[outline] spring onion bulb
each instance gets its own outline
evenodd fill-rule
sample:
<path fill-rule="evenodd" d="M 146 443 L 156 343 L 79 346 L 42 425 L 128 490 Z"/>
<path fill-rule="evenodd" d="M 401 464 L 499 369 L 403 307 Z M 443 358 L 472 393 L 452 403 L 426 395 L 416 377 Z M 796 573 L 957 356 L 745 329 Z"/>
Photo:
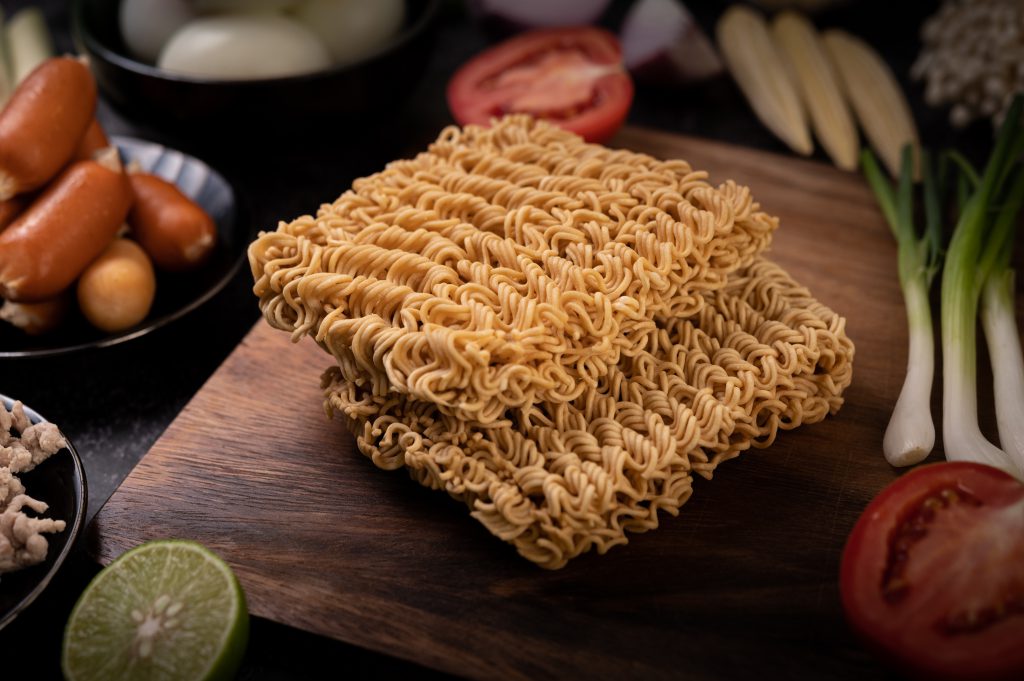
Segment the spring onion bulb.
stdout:
<path fill-rule="evenodd" d="M 1008 255 L 1017 214 L 1024 199 L 1024 173 L 1012 169 L 1024 146 L 1024 132 L 1021 128 L 1022 97 L 1018 96 L 1012 105 L 980 182 L 966 198 L 945 259 L 941 300 L 943 360 L 943 441 L 948 460 L 968 460 L 991 465 L 1024 478 L 1024 457 L 1013 451 L 1009 436 L 1000 435 L 1009 452 L 990 443 L 980 431 L 977 415 L 976 368 L 976 323 L 981 292 L 991 278 L 992 290 L 985 299 L 993 298 L 987 314 L 992 331 L 989 337 L 999 356 L 992 356 L 994 373 L 998 377 L 997 400 L 1004 402 L 1004 411 L 1015 410 L 1018 422 L 1024 415 L 1022 403 L 1005 404 L 1021 386 L 1005 385 L 1014 381 L 1003 362 L 1011 353 L 1000 302 L 1004 303 L 1008 263 Z M 1018 339 L 1012 339 L 1018 356 L 1020 352 Z M 1008 304 L 1014 326 L 1012 300 Z"/>
<path fill-rule="evenodd" d="M 1024 475 L 1024 366 L 1014 304 L 1015 272 L 1010 266 L 1014 228 L 1017 216 L 1024 201 L 1024 169 L 1018 169 L 1006 193 L 1006 199 L 999 212 L 992 237 L 992 263 L 982 290 L 981 318 L 993 370 L 993 383 L 998 430 L 1001 447 Z"/>
<path fill-rule="evenodd" d="M 917 237 L 913 219 L 913 186 L 914 168 L 913 149 L 908 145 L 903 151 L 899 187 L 895 193 L 870 150 L 863 151 L 861 161 L 863 170 L 897 242 L 899 278 L 907 312 L 909 345 L 906 377 L 883 439 L 883 451 L 888 462 L 894 466 L 914 465 L 926 458 L 934 446 L 935 429 L 930 410 L 930 403 L 934 372 L 934 345 L 929 293 L 936 272 L 939 255 L 941 221 L 937 183 L 928 158 L 923 156 L 926 225 L 923 236 Z"/>

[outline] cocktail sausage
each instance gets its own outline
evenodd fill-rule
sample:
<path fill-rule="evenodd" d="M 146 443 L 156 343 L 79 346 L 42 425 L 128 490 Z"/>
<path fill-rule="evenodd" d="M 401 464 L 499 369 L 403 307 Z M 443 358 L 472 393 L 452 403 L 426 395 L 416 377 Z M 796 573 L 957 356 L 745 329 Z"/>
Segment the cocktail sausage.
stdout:
<path fill-rule="evenodd" d="M 216 240 L 216 227 L 211 217 L 199 206 L 185 195 L 173 184 L 155 175 L 140 172 L 129 174 L 135 199 L 128 221 L 136 239 L 149 255 L 158 269 L 169 271 L 184 271 L 195 267 L 202 263 L 212 250 Z"/>
<path fill-rule="evenodd" d="M 47 187 L 19 217 L 0 234 L 0 296 L 16 302 L 34 302 L 52 298 L 68 287 L 114 238 L 126 218 L 132 199 L 131 187 L 127 177 L 121 170 L 115 149 L 111 149 L 97 161 L 80 161 L 71 165 Z"/>
<path fill-rule="evenodd" d="M 93 117 L 96 100 L 96 87 L 92 75 L 83 63 L 74 58 L 60 57 L 50 59 L 40 65 L 20 84 L 0 114 L 0 202 L 21 193 L 41 187 L 57 174 L 70 160 Z"/>

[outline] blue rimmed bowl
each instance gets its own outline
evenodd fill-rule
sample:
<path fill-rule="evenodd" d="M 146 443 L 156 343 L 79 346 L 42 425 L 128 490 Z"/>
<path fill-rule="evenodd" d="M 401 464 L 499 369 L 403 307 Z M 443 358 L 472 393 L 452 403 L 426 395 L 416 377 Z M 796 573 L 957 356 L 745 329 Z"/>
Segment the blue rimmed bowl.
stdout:
<path fill-rule="evenodd" d="M 31 336 L 0 321 L 0 358 L 54 355 L 119 344 L 147 334 L 182 317 L 216 295 L 234 277 L 245 258 L 245 251 L 253 235 L 240 209 L 233 186 L 218 172 L 199 159 L 159 144 L 133 138 L 114 136 L 111 141 L 119 148 L 124 163 L 137 162 L 143 170 L 156 174 L 172 182 L 207 211 L 215 221 L 218 232 L 218 244 L 208 260 L 200 268 L 184 273 L 158 273 L 156 297 L 149 315 L 137 326 L 115 334 L 106 334 L 90 326 L 77 310 L 57 329 L 45 335 Z"/>

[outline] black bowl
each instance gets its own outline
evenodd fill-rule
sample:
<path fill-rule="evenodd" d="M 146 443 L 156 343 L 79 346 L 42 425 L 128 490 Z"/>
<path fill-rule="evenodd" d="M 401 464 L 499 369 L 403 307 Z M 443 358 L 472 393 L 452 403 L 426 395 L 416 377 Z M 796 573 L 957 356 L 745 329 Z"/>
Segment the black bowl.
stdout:
<path fill-rule="evenodd" d="M 49 546 L 46 559 L 40 564 L 21 570 L 0 575 L 0 630 L 35 600 L 51 581 L 70 552 L 83 526 L 86 513 L 87 499 L 85 474 L 79 457 L 72 443 L 68 440 L 67 448 L 58 452 L 28 473 L 19 476 L 24 484 L 28 495 L 50 505 L 44 517 L 65 520 L 66 526 L 63 532 L 47 535 Z M 33 423 L 45 420 L 37 413 L 26 406 L 25 413 Z M 0 403 L 9 409 L 12 403 L 10 398 L 0 394 Z"/>
<path fill-rule="evenodd" d="M 353 64 L 297 76 L 251 80 L 221 80 L 190 77 L 171 73 L 128 56 L 118 25 L 118 10 L 121 0 L 76 0 L 73 9 L 73 28 L 78 49 L 90 58 L 90 66 L 103 93 L 128 115 L 169 124 L 189 124 L 188 133 L 235 132 L 262 128 L 264 132 L 337 123 L 337 118 L 365 118 L 392 107 L 412 90 L 424 71 L 433 38 L 433 26 L 440 0 L 406 0 L 406 21 L 402 31 L 376 53 Z"/>

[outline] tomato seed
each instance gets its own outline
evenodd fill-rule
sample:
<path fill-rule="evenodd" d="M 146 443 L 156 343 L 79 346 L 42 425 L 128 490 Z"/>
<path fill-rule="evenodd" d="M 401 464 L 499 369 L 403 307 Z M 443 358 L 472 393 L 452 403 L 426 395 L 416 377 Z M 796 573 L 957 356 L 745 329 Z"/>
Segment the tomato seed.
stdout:
<path fill-rule="evenodd" d="M 965 634 L 978 632 L 990 626 L 1012 614 L 1006 607 L 1006 603 L 1002 602 L 996 608 L 990 607 L 979 610 L 966 611 L 954 614 L 947 617 L 941 628 L 946 634 Z"/>
<path fill-rule="evenodd" d="M 890 580 L 883 585 L 883 596 L 888 603 L 895 603 L 902 599 L 909 591 L 909 583 L 901 578 L 895 578 Z"/>
<path fill-rule="evenodd" d="M 964 502 L 974 506 L 983 505 L 969 491 L 961 489 L 945 488 L 927 497 L 918 505 L 908 510 L 903 521 L 894 530 L 890 536 L 889 551 L 882 577 L 881 590 L 886 601 L 893 603 L 903 598 L 909 593 L 910 585 L 903 577 L 911 547 L 927 535 L 930 526 L 934 521 L 937 513 L 956 504 Z M 944 628 L 952 627 L 951 631 L 959 631 L 963 627 L 971 627 L 974 620 L 963 620 L 957 619 L 955 624 L 952 619 L 940 625 Z M 958 613 L 957 618 L 968 617 L 967 613 Z M 976 613 L 969 617 L 978 617 Z"/>

